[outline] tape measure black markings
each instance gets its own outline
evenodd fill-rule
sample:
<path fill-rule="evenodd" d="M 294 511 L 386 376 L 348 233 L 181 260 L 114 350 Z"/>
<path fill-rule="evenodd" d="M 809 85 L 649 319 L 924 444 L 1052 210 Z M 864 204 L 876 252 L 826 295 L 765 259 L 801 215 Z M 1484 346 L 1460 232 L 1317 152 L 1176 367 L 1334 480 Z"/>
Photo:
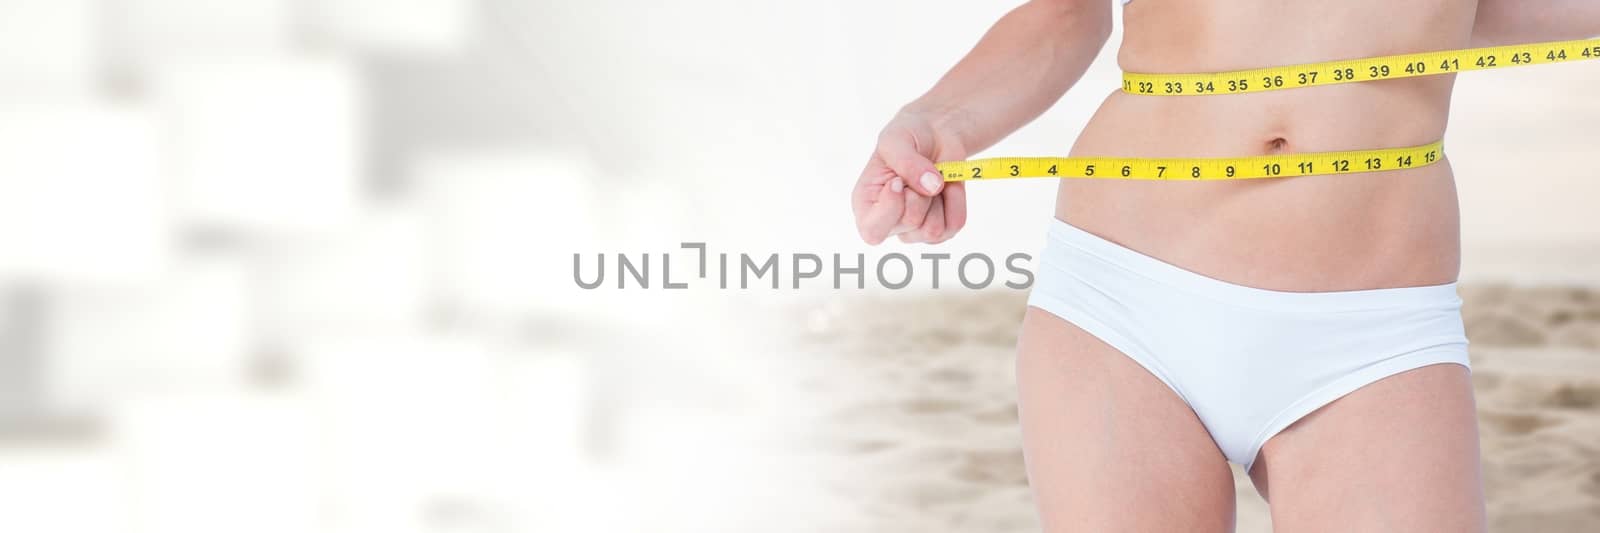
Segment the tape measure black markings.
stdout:
<path fill-rule="evenodd" d="M 937 167 L 947 182 L 1024 178 L 1067 178 L 1207 181 L 1375 172 L 1428 166 L 1442 159 L 1442 141 L 1416 147 L 1230 158 L 1187 158 L 1045 157 L 996 158 L 938 163 Z M 1124 73 L 1123 92 L 1148 96 L 1189 96 L 1251 93 L 1522 66 L 1600 59 L 1600 38 L 1408 54 L 1213 73 L 1178 74 Z"/>

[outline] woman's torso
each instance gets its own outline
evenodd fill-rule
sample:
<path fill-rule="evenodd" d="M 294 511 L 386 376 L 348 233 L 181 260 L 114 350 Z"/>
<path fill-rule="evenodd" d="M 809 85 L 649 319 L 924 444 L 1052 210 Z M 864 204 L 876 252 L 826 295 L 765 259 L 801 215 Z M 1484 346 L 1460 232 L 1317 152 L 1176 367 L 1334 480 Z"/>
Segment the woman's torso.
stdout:
<path fill-rule="evenodd" d="M 1404 171 L 1227 182 L 1136 182 L 1112 180 L 1063 180 L 1058 197 L 1057 217 L 1136 250 L 1208 276 L 1259 288 L 1293 291 L 1326 291 L 1439 284 L 1455 280 L 1459 269 L 1458 207 L 1447 157 L 1438 164 Z M 1072 155 L 1147 157 L 1233 157 L 1285 152 L 1321 152 L 1422 145 L 1443 138 L 1454 74 L 1249 94 L 1168 97 L 1110 94 L 1077 140 Z M 1476 0 L 1348 0 L 1136 0 L 1124 7 L 1124 35 L 1118 61 L 1124 71 L 1162 73 L 1222 71 L 1467 47 L 1475 14 Z"/>

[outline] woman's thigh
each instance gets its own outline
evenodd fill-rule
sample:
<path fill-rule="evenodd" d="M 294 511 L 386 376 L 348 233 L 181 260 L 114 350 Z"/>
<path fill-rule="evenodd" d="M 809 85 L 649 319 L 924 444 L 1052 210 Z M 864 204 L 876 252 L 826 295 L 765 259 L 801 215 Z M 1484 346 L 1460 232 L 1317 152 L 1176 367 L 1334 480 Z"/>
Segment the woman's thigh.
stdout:
<path fill-rule="evenodd" d="M 1456 364 L 1437 364 L 1414 369 L 1370 384 L 1308 415 L 1267 442 L 1251 473 L 1263 495 L 1269 498 L 1275 531 L 1289 533 L 1328 531 L 1353 532 L 1380 531 L 1484 531 L 1485 515 L 1474 399 L 1468 369 Z"/>
<path fill-rule="evenodd" d="M 1115 349 L 1077 327 L 1037 308 L 1028 308 L 1022 329 L 1017 364 L 1020 411 L 1028 475 L 1046 532 L 1081 531 L 1231 531 L 1234 519 L 1234 483 L 1225 459 L 1190 408 L 1161 381 Z"/>

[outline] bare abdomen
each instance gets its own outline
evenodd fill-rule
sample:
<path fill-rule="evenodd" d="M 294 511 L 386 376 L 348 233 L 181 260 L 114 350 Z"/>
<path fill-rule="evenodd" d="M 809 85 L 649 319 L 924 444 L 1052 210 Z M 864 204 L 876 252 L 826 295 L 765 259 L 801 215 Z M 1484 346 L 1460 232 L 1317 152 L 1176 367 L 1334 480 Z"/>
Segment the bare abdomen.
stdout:
<path fill-rule="evenodd" d="M 1229 182 L 1127 182 L 1111 180 L 1062 180 L 1056 216 L 1123 245 L 1211 277 L 1260 288 L 1296 291 L 1325 291 L 1438 284 L 1455 280 L 1459 265 L 1458 212 L 1449 161 L 1414 170 Z M 1110 94 L 1075 144 L 1071 154 L 1143 157 L 1233 157 L 1285 152 L 1322 152 L 1421 145 L 1441 139 L 1445 130 L 1453 75 L 1235 95 L 1168 97 Z M 1123 69 L 1144 72 L 1207 72 L 1464 47 L 1470 32 L 1474 2 L 1446 1 L 1393 4 L 1385 0 L 1346 3 L 1302 1 L 1209 3 L 1139 0 L 1126 8 L 1127 32 L 1120 55 Z M 1409 14 L 1388 13 L 1393 26 L 1433 24 L 1396 38 L 1395 27 L 1367 27 L 1358 12 L 1364 9 L 1399 9 Z M 1294 24 L 1318 24 L 1322 29 L 1295 33 Z M 1173 25 L 1190 27 L 1187 39 Z M 1244 27 L 1258 28 L 1241 37 Z"/>

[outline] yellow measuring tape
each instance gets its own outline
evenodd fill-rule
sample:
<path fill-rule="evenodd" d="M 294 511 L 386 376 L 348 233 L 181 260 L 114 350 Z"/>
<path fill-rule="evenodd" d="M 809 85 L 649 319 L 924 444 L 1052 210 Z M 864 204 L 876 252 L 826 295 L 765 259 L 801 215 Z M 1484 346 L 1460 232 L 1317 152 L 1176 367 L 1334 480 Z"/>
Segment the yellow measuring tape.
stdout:
<path fill-rule="evenodd" d="M 1236 158 L 1175 158 L 1055 157 L 998 158 L 938 163 L 937 167 L 947 182 L 975 180 L 1026 178 L 1084 178 L 1197 181 L 1287 177 L 1372 172 L 1420 167 L 1435 163 L 1442 157 L 1442 141 L 1426 145 L 1388 149 L 1290 154 Z M 1124 73 L 1124 91 L 1132 94 L 1166 96 L 1238 94 L 1389 79 L 1395 79 L 1537 64 L 1600 59 L 1600 38 L 1388 56 L 1215 73 L 1183 74 Z"/>
<path fill-rule="evenodd" d="M 957 181 L 1045 177 L 1050 178 L 1111 178 L 1115 179 L 1196 181 L 1265 178 L 1354 173 L 1421 167 L 1437 162 L 1442 154 L 1442 141 L 1426 145 L 1390 149 L 1290 154 L 1235 158 L 1198 159 L 1194 158 L 1038 157 L 1016 158 L 998 158 L 941 163 L 936 165 L 947 181 Z"/>
<path fill-rule="evenodd" d="M 1131 94 L 1171 96 L 1252 93 L 1288 89 L 1424 76 L 1538 64 L 1600 59 L 1600 39 L 1591 39 L 1397 55 L 1216 73 L 1186 74 L 1158 74 L 1124 73 L 1123 91 Z"/>

